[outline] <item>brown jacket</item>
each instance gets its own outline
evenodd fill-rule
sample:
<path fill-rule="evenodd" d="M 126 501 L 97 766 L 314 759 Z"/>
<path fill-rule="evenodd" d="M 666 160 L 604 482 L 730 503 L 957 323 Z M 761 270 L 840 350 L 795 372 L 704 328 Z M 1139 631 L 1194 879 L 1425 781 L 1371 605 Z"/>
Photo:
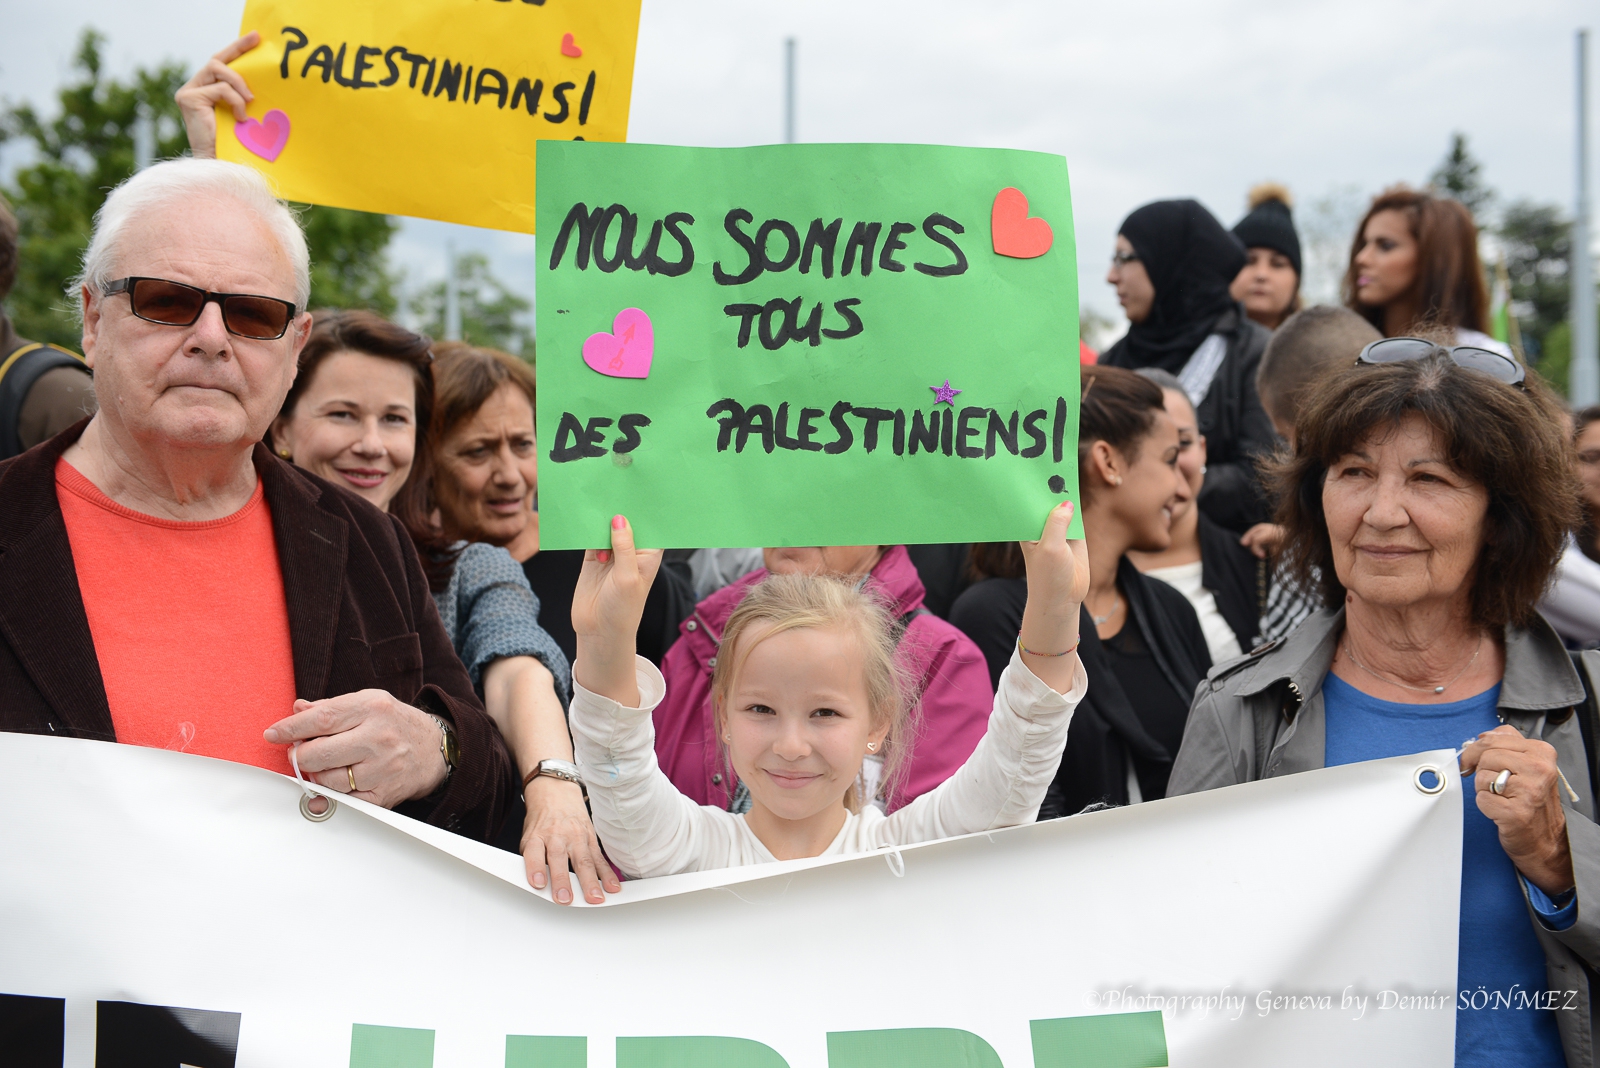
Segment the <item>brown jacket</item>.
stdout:
<path fill-rule="evenodd" d="M 313 700 L 375 687 L 454 723 L 461 760 L 440 794 L 400 805 L 398 811 L 479 840 L 493 839 L 516 786 L 513 763 L 496 727 L 483 709 L 445 633 L 411 541 L 401 525 L 366 502 L 283 461 L 258 444 L 252 456 L 270 508 L 287 603 L 297 694 Z M 0 465 L 0 730 L 116 741 L 115 732 L 56 492 L 54 470 L 57 459 L 82 434 L 85 420 L 41 445 Z"/>

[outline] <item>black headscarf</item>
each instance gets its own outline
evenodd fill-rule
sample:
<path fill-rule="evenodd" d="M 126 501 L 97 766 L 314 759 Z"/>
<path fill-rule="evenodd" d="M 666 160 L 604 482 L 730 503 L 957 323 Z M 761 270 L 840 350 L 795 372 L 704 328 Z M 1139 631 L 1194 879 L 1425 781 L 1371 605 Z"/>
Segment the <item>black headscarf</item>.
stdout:
<path fill-rule="evenodd" d="M 1127 334 L 1106 355 L 1106 362 L 1129 368 L 1158 367 L 1176 374 L 1211 331 L 1218 318 L 1235 306 L 1228 289 L 1247 261 L 1244 247 L 1207 209 L 1193 199 L 1156 201 L 1133 211 L 1118 230 L 1131 243 L 1156 290 L 1151 311 L 1143 322 L 1132 324 Z"/>

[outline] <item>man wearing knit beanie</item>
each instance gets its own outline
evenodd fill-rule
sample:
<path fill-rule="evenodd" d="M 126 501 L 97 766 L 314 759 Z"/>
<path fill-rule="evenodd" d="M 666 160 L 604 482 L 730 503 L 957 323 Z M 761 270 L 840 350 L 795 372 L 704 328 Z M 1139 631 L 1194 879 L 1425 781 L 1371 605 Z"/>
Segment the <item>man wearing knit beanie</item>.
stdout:
<path fill-rule="evenodd" d="M 1233 298 L 1243 304 L 1248 317 L 1272 331 L 1300 307 L 1299 289 L 1302 272 L 1301 247 L 1292 216 L 1292 202 L 1288 189 L 1276 183 L 1261 183 L 1250 190 L 1249 211 L 1231 231 L 1247 249 L 1249 259 L 1230 287 Z"/>

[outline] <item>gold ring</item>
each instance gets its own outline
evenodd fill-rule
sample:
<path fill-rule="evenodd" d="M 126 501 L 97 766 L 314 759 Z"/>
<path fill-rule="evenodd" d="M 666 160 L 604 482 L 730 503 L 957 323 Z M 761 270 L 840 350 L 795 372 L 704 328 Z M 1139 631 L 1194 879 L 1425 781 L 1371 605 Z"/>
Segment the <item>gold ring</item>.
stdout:
<path fill-rule="evenodd" d="M 347 775 L 350 789 L 349 792 L 353 794 L 358 791 L 353 776 L 353 766 L 347 766 Z"/>

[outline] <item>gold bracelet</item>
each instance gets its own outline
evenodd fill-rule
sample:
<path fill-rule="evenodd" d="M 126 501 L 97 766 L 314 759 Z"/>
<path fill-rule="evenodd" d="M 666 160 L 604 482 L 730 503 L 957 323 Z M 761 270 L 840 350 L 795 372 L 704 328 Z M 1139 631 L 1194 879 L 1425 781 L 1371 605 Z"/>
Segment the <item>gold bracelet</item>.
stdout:
<path fill-rule="evenodd" d="M 1081 644 L 1081 636 L 1076 644 L 1069 649 L 1059 653 L 1044 653 L 1031 650 L 1022 644 L 1019 633 L 1017 644 L 1019 649 L 1023 654 L 1049 658 L 1061 657 L 1076 652 Z"/>

